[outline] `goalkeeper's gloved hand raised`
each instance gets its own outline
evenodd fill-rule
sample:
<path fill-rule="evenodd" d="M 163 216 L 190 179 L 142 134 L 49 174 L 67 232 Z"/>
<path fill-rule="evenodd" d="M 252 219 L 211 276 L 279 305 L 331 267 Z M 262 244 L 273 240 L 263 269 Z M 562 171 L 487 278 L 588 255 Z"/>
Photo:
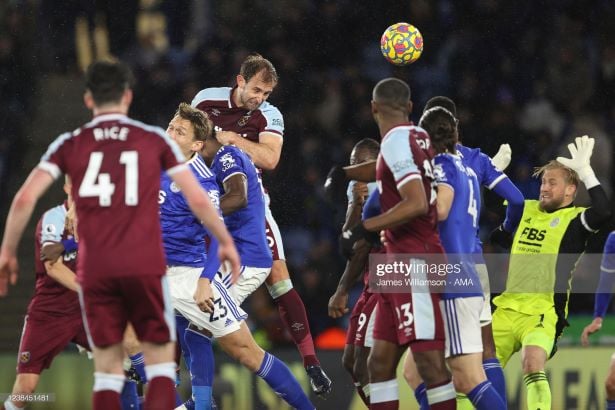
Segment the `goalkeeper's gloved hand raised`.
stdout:
<path fill-rule="evenodd" d="M 507 168 L 511 161 L 512 150 L 509 144 L 501 144 L 497 153 L 493 156 L 492 161 L 496 168 L 503 172 Z"/>
<path fill-rule="evenodd" d="M 587 189 L 592 188 L 600 184 L 590 164 L 590 158 L 591 158 L 595 142 L 594 138 L 591 138 L 586 135 L 575 138 L 575 143 L 567 144 L 572 158 L 557 157 L 557 161 L 576 172 L 579 176 L 580 180 L 584 183 Z"/>

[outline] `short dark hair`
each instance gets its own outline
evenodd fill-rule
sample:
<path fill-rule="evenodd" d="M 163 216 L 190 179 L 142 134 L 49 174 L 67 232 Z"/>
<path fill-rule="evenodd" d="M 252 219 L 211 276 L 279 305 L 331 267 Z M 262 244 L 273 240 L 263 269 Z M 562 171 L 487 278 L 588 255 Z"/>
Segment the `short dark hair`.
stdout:
<path fill-rule="evenodd" d="M 194 140 L 199 141 L 204 141 L 212 135 L 214 127 L 212 122 L 206 113 L 184 102 L 181 102 L 174 116 L 178 116 L 183 119 L 190 121 L 194 129 Z"/>
<path fill-rule="evenodd" d="M 364 150 L 369 153 L 370 159 L 376 159 L 380 151 L 380 144 L 376 140 L 369 138 L 364 138 L 355 144 L 353 150 L 357 151 L 358 150 Z"/>
<path fill-rule="evenodd" d="M 110 103 L 116 103 L 120 101 L 124 91 L 133 87 L 134 83 L 134 77 L 130 69 L 124 64 L 120 62 L 99 61 L 91 64 L 86 71 L 85 80 L 86 89 L 90 92 L 95 103 L 98 106 Z"/>
<path fill-rule="evenodd" d="M 394 109 L 400 109 L 404 111 L 406 110 L 411 98 L 411 91 L 409 86 L 405 81 L 395 78 L 386 78 L 377 83 L 373 90 L 372 98 L 375 102 L 387 105 Z"/>
<path fill-rule="evenodd" d="M 456 105 L 453 100 L 445 96 L 435 96 L 428 100 L 424 108 L 424 112 L 431 108 L 436 107 L 442 107 L 446 109 L 451 112 L 454 117 L 457 117 Z"/>
<path fill-rule="evenodd" d="M 438 153 L 447 152 L 456 153 L 455 145 L 458 139 L 457 128 L 457 123 L 455 118 L 451 112 L 442 107 L 434 107 L 424 112 L 419 122 L 419 126 L 425 129 L 429 135 L 434 146 L 435 151 Z"/>
<path fill-rule="evenodd" d="M 276 70 L 272 63 L 261 55 L 257 53 L 251 53 L 242 63 L 239 74 L 248 82 L 254 76 L 262 72 L 263 74 L 263 81 L 267 83 L 278 83 L 278 75 Z"/>

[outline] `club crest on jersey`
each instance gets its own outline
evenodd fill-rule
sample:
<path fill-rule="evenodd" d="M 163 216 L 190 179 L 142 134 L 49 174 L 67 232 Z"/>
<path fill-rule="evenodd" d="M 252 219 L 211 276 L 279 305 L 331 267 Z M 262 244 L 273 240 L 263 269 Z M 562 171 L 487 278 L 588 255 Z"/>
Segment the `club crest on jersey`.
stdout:
<path fill-rule="evenodd" d="M 46 224 L 44 227 L 43 231 L 47 234 L 54 235 L 52 234 L 56 234 L 56 228 L 54 224 Z"/>
<path fill-rule="evenodd" d="M 222 170 L 225 171 L 229 169 L 234 165 L 235 165 L 235 161 L 231 154 L 230 153 L 226 153 L 220 157 L 220 160 L 222 164 Z"/>
<path fill-rule="evenodd" d="M 550 223 L 550 227 L 554 228 L 555 227 L 559 224 L 560 220 L 559 217 L 557 217 L 553 219 Z"/>
<path fill-rule="evenodd" d="M 20 357 L 19 359 L 21 363 L 28 363 L 30 360 L 31 356 L 29 351 L 25 351 L 20 353 Z"/>
<path fill-rule="evenodd" d="M 251 112 L 249 112 L 246 114 L 238 120 L 237 125 L 241 126 L 241 127 L 245 126 L 248 122 L 250 118 L 251 114 Z"/>
<path fill-rule="evenodd" d="M 176 193 L 180 192 L 180 189 L 178 185 L 174 182 L 172 182 L 170 186 L 170 188 L 171 192 Z"/>

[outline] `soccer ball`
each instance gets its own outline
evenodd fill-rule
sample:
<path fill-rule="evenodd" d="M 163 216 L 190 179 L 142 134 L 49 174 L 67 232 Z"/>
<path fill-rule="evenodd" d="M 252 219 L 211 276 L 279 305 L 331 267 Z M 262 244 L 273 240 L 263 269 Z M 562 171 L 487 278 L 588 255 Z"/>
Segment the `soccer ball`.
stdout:
<path fill-rule="evenodd" d="M 400 66 L 410 64 L 414 62 L 420 57 L 423 50 L 423 37 L 417 28 L 407 23 L 401 22 L 389 26 L 384 32 L 381 38 L 381 51 L 387 61 Z"/>

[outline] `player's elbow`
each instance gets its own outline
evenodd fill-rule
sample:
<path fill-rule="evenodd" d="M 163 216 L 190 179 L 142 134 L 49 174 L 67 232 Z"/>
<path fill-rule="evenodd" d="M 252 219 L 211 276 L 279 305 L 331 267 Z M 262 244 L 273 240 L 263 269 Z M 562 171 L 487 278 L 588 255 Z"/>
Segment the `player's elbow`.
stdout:
<path fill-rule="evenodd" d="M 38 198 L 33 194 L 30 190 L 21 188 L 16 194 L 13 202 L 13 206 L 17 209 L 27 208 L 34 207 Z"/>
<path fill-rule="evenodd" d="M 260 165 L 259 166 L 261 169 L 270 171 L 275 169 L 277 166 L 279 162 L 279 157 L 272 158 L 271 156 L 262 160 Z"/>

